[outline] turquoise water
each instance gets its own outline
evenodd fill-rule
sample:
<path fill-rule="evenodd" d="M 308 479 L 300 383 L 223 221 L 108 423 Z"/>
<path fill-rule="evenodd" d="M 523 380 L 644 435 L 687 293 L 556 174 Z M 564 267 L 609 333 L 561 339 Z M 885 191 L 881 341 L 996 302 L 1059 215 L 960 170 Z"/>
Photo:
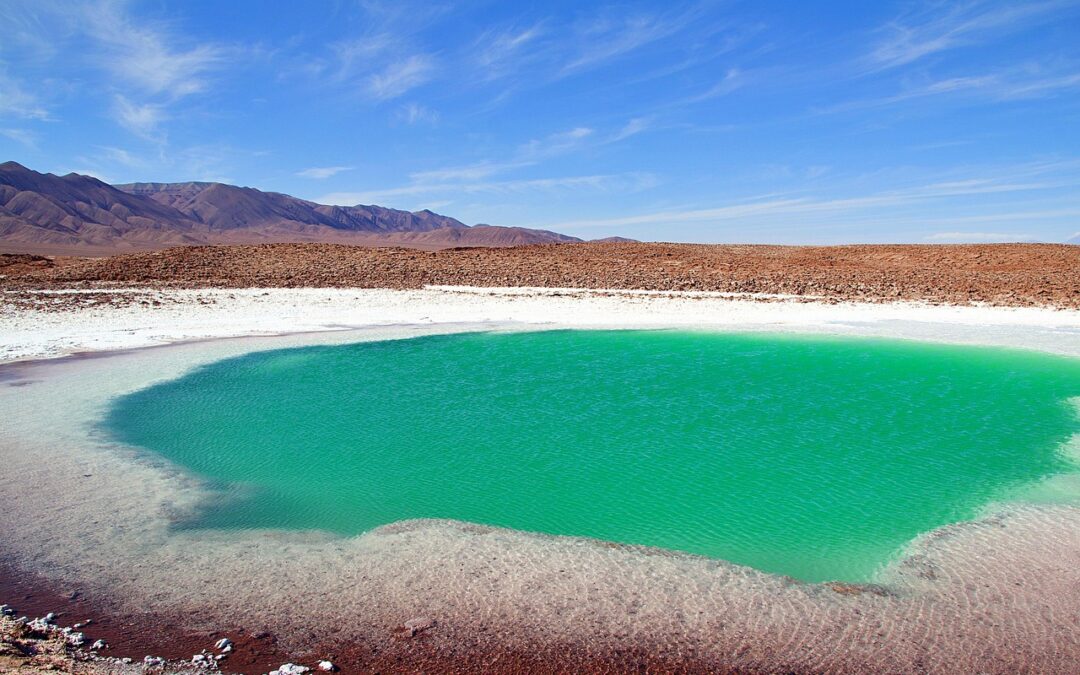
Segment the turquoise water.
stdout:
<path fill-rule="evenodd" d="M 654 331 L 555 331 L 508 334 L 475 333 L 256 353 L 221 361 L 115 401 L 103 425 L 117 440 L 155 452 L 207 479 L 219 496 L 184 528 L 319 528 L 350 535 L 405 518 L 448 518 L 547 533 L 585 536 L 703 554 L 806 580 L 866 581 L 916 535 L 947 523 L 974 517 L 987 504 L 1074 468 L 1059 450 L 1080 427 L 1071 397 L 1080 396 L 1080 362 L 1036 353 L 882 340 Z"/>

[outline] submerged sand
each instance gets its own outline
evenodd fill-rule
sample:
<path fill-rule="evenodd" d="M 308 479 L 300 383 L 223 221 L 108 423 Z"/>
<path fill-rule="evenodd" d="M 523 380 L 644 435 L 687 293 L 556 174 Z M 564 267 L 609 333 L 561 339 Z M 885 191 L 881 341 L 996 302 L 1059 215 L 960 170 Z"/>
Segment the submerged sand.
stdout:
<path fill-rule="evenodd" d="M 213 494 L 198 479 L 137 449 L 116 446 L 95 427 L 110 399 L 178 375 L 201 364 L 253 350 L 317 343 L 340 343 L 469 330 L 529 330 L 549 327 L 694 326 L 702 329 L 791 330 L 1018 346 L 1080 356 L 1080 314 L 1032 309 L 923 307 L 911 305 L 837 306 L 682 296 L 606 295 L 516 291 L 304 291 L 279 289 L 271 291 L 154 291 L 162 304 L 52 312 L 20 309 L 1 315 L 7 358 L 51 355 L 93 348 L 135 347 L 187 338 L 354 327 L 347 330 L 203 342 L 113 353 L 106 357 L 15 363 L 4 368 L 0 391 L 0 512 L 5 513 L 0 552 L 9 563 L 82 588 L 124 613 L 167 615 L 193 627 L 227 626 L 274 633 L 285 651 L 313 658 L 328 645 L 349 645 L 355 659 L 417 655 L 414 644 L 403 639 L 399 626 L 411 618 L 430 617 L 438 624 L 422 634 L 422 652 L 448 662 L 503 664 L 507 654 L 528 655 L 537 663 L 646 664 L 656 669 L 825 672 L 1073 672 L 1080 656 L 1080 509 L 1067 503 L 1011 504 L 990 508 L 983 520 L 944 527 L 918 539 L 870 586 L 807 584 L 714 560 L 664 551 L 442 521 L 399 522 L 356 537 L 283 531 L 191 532 L 171 527 Z M 1044 487 L 1044 495 L 1075 492 L 1074 476 L 1062 476 Z"/>

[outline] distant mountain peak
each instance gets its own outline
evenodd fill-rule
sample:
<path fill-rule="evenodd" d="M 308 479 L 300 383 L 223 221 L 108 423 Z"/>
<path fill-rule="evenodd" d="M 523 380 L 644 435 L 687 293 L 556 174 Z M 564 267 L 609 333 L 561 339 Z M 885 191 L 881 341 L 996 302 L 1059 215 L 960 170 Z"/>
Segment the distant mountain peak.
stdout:
<path fill-rule="evenodd" d="M 387 245 L 406 245 L 430 248 L 453 246 L 498 246 L 581 241 L 572 237 L 541 230 L 487 226 L 470 227 L 453 218 L 425 209 L 413 213 L 375 205 L 330 206 L 299 199 L 285 194 L 215 182 L 141 182 L 111 186 L 91 176 L 72 173 L 62 177 L 35 172 L 11 160 L 0 165 L 0 247 L 30 252 L 47 252 L 51 250 L 107 252 L 114 250 L 149 249 L 188 244 L 296 242 L 326 242 Z"/>

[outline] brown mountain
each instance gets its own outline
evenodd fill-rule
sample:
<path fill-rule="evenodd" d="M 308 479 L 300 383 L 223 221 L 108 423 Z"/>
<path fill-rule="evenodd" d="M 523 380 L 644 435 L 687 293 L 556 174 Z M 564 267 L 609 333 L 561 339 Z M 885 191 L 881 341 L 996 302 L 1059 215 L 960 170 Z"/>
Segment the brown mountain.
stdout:
<path fill-rule="evenodd" d="M 371 245 L 396 245 L 433 249 L 460 246 L 497 246 L 580 241 L 572 237 L 541 230 L 481 225 L 470 227 L 453 218 L 427 211 L 411 212 L 375 206 L 326 206 L 282 194 L 218 183 L 140 183 L 112 186 L 94 178 L 73 173 L 63 176 L 35 172 L 15 162 L 0 163 L 0 249 L 20 252 L 81 254 L 90 255 L 195 244 L 226 244 L 283 242 L 329 242 Z"/>

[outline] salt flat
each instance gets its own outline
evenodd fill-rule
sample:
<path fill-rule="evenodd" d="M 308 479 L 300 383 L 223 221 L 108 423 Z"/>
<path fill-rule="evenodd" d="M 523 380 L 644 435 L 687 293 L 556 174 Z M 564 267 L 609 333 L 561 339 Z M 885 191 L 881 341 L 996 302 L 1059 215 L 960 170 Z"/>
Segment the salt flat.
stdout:
<path fill-rule="evenodd" d="M 569 327 L 700 327 L 887 336 L 961 343 L 1033 348 L 1061 354 L 1080 354 L 1080 311 L 1030 307 L 959 306 L 904 302 L 892 303 L 830 302 L 815 298 L 694 292 L 531 288 L 487 288 L 441 286 L 412 290 L 318 288 L 314 289 L 108 289 L 110 294 L 126 298 L 123 304 L 98 303 L 93 297 L 102 291 L 75 289 L 4 291 L 0 296 L 0 361 L 55 357 L 78 352 L 137 348 L 188 340 L 335 330 L 385 325 L 494 322 Z M 73 302 L 72 297 L 86 296 L 86 302 Z"/>

